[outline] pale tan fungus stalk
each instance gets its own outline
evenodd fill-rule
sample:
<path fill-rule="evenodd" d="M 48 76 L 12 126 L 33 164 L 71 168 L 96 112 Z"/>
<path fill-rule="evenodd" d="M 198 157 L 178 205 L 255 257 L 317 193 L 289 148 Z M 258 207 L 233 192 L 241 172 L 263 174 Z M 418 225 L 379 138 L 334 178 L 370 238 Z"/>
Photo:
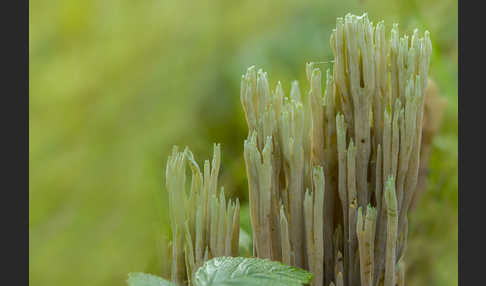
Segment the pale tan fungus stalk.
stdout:
<path fill-rule="evenodd" d="M 217 186 L 220 164 L 220 144 L 214 144 L 214 148 L 212 164 L 206 159 L 204 166 L 204 176 L 201 172 L 191 151 L 187 148 L 182 153 L 175 146 L 167 162 L 166 177 L 166 185 L 169 196 L 169 210 L 172 233 L 172 249 L 171 253 L 172 259 L 171 280 L 177 285 L 192 285 L 192 275 L 205 261 L 218 256 L 238 256 L 239 224 L 239 200 L 226 202 L 223 188 L 222 187 L 218 197 Z M 187 164 L 191 168 L 192 174 L 190 191 L 187 195 L 185 184 Z"/>
<path fill-rule="evenodd" d="M 408 227 L 407 216 L 417 185 L 421 159 L 424 106 L 431 52 L 431 43 L 427 30 L 421 37 L 416 29 L 411 36 L 399 36 L 398 25 L 394 25 L 387 40 L 383 21 L 375 25 L 367 17 L 348 14 L 343 18 L 338 18 L 330 39 L 334 60 L 332 71 L 326 71 L 326 84 L 323 92 L 321 70 L 313 63 L 306 64 L 306 75 L 310 84 L 307 98 L 302 98 L 297 84 L 293 81 L 289 97 L 284 96 L 282 85 L 279 81 L 274 92 L 270 91 L 267 73 L 252 66 L 242 78 L 240 97 L 249 128 L 249 135 L 245 143 L 245 159 L 247 166 L 252 224 L 254 231 L 254 256 L 279 260 L 308 269 L 316 275 L 312 285 L 344 285 L 395 286 L 396 282 L 403 283 L 403 266 L 397 267 L 398 260 L 403 261 L 403 255 L 406 248 Z M 263 225 L 269 226 L 275 235 L 269 235 Z M 262 196 L 261 192 L 270 192 L 271 198 Z"/>

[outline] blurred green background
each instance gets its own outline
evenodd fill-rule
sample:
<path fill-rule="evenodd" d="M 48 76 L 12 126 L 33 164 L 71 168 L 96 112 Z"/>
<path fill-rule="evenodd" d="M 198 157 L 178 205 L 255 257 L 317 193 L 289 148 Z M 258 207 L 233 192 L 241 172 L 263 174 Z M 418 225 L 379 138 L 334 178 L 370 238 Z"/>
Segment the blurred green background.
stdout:
<path fill-rule="evenodd" d="M 430 30 L 433 43 L 431 74 L 447 103 L 440 133 L 434 142 L 428 188 L 411 218 L 407 259 L 407 285 L 457 285 L 458 228 L 457 223 L 457 145 L 458 43 L 457 0 L 360 1 L 356 0 L 322 1 L 227 1 L 150 0 L 144 1 L 38 0 L 30 2 L 30 123 L 29 212 L 30 248 L 29 277 L 31 285 L 124 285 L 128 272 L 141 271 L 160 274 L 166 271 L 167 258 L 163 246 L 169 231 L 164 173 L 166 160 L 172 145 L 189 146 L 199 162 L 211 156 L 213 142 L 221 142 L 223 155 L 221 183 L 232 196 L 238 196 L 246 203 L 247 197 L 245 172 L 242 152 L 247 130 L 239 100 L 240 78 L 248 66 L 255 64 L 268 72 L 272 87 L 281 79 L 287 93 L 292 79 L 300 79 L 302 91 L 307 92 L 308 85 L 305 79 L 305 62 L 333 60 L 328 40 L 336 19 L 349 12 L 360 14 L 367 11 L 373 23 L 383 19 L 389 32 L 392 23 L 399 22 L 402 32 L 410 33 L 415 28 Z M 249 223 L 241 222 L 247 230 Z"/>

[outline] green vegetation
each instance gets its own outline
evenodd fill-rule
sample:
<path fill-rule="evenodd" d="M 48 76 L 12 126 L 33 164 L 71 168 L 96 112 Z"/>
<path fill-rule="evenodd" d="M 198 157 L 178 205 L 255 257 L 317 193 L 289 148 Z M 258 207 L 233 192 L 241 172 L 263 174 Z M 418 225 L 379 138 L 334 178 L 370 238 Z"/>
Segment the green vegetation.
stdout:
<path fill-rule="evenodd" d="M 165 274 L 169 271 L 164 254 L 167 241 L 155 240 L 161 237 L 169 238 L 168 202 L 163 175 L 164 163 L 173 144 L 188 146 L 202 158 L 209 156 L 212 142 L 223 142 L 222 172 L 219 179 L 226 191 L 235 190 L 230 196 L 240 198 L 242 227 L 250 236 L 249 215 L 243 146 L 247 131 L 239 100 L 240 76 L 248 66 L 257 63 L 282 82 L 305 79 L 304 61 L 328 61 L 333 58 L 327 42 L 336 18 L 350 12 L 357 14 L 368 11 L 371 20 L 382 19 L 387 23 L 399 22 L 402 32 L 412 32 L 411 28 L 430 29 L 433 48 L 430 74 L 447 102 L 444 118 L 430 158 L 428 187 L 409 221 L 409 236 L 407 254 L 407 285 L 457 285 L 457 1 L 448 0 L 354 1 L 223 1 L 75 1 L 30 1 L 30 168 L 30 208 L 29 212 L 30 252 L 29 278 L 32 285 L 123 285 L 127 272 L 138 271 Z"/>
<path fill-rule="evenodd" d="M 195 274 L 195 281 L 197 286 L 250 285 L 297 286 L 309 283 L 314 275 L 301 269 L 265 259 L 255 258 L 231 257 L 217 257 L 206 262 Z"/>
<path fill-rule="evenodd" d="M 129 273 L 129 277 L 127 281 L 128 285 L 131 286 L 174 286 L 175 284 L 169 281 L 157 276 L 150 274 L 149 274 L 137 272 L 135 273 Z"/>
<path fill-rule="evenodd" d="M 278 262 L 257 258 L 227 257 L 221 256 L 209 260 L 199 267 L 194 274 L 194 285 L 199 286 L 220 286 L 231 285 L 236 286 L 253 285 L 288 286 L 298 286 L 309 283 L 314 278 L 312 274 L 302 269 L 282 264 Z M 139 273 L 130 273 L 127 281 L 129 286 L 173 286 L 177 284 L 169 281 L 151 274 Z"/>

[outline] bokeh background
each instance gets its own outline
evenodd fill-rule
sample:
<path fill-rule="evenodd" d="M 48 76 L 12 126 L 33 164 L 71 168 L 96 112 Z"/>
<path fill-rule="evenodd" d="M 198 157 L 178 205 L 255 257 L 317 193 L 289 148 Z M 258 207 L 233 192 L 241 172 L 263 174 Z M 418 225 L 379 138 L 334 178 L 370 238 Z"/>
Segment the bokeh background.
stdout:
<path fill-rule="evenodd" d="M 328 1 L 257 0 L 237 1 L 220 0 L 210 1 L 168 0 L 120 1 L 78 0 L 30 0 L 30 119 L 29 216 L 30 246 L 29 279 L 31 285 L 91 285 L 124 285 L 128 272 L 141 271 L 159 274 L 167 271 L 167 257 L 164 248 L 169 231 L 164 173 L 166 160 L 172 145 L 189 146 L 200 163 L 211 155 L 213 142 L 221 142 L 223 155 L 221 181 L 226 191 L 247 203 L 246 177 L 242 153 L 247 130 L 239 100 L 240 78 L 248 66 L 255 64 L 268 72 L 272 87 L 280 79 L 288 93 L 291 80 L 299 79 L 304 93 L 308 87 L 305 77 L 305 62 L 333 60 L 328 40 L 336 18 L 351 12 L 357 15 L 367 11 L 373 23 L 383 19 L 389 32 L 392 23 L 399 22 L 402 32 L 410 33 L 415 27 L 430 31 L 433 44 L 431 74 L 447 103 L 440 131 L 431 156 L 428 187 L 410 220 L 409 243 L 407 257 L 407 285 L 457 285 L 458 228 L 457 223 L 457 181 L 458 35 L 457 0 L 406 0 L 394 1 L 350 0 Z M 242 219 L 248 219 L 247 208 L 243 207 Z M 243 228 L 249 229 L 249 222 L 242 221 Z"/>

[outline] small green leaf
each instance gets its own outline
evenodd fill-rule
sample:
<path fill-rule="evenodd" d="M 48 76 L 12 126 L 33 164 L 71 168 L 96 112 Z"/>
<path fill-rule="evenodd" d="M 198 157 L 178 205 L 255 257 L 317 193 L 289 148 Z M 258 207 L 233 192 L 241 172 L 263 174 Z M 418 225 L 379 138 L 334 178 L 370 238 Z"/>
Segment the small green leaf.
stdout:
<path fill-rule="evenodd" d="M 138 272 L 136 273 L 129 273 L 127 282 L 129 286 L 175 286 L 175 284 L 160 277 L 150 274 L 142 273 Z"/>
<path fill-rule="evenodd" d="M 247 285 L 284 286 L 299 286 L 310 282 L 314 275 L 299 268 L 289 266 L 273 261 L 267 259 L 235 257 L 217 257 L 208 261 L 198 269 L 195 275 L 195 285 L 200 286 Z"/>

